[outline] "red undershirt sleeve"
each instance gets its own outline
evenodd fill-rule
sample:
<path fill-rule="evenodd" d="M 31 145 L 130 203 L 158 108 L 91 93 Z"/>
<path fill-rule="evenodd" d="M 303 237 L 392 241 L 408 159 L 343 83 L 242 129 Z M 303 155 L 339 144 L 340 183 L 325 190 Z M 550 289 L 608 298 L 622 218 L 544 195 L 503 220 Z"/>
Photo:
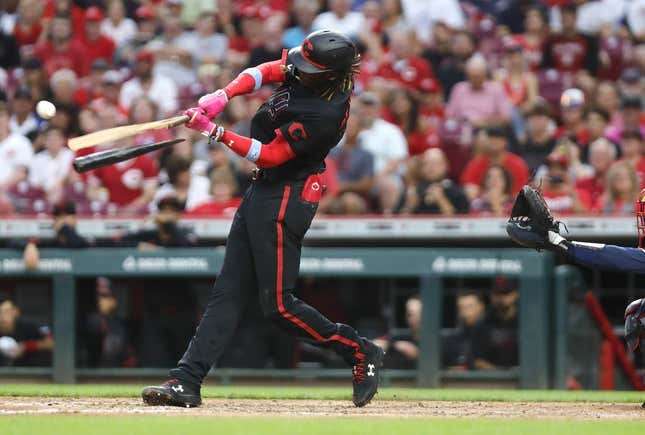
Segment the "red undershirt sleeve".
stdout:
<path fill-rule="evenodd" d="M 285 71 L 286 59 L 288 51 L 284 48 L 281 59 L 261 64 L 255 67 L 248 68 L 243 71 L 230 83 L 223 88 L 229 99 L 239 95 L 247 94 L 256 91 L 266 84 L 282 82 L 285 80 Z"/>
<path fill-rule="evenodd" d="M 228 130 L 224 130 L 218 142 L 223 143 L 240 156 L 254 163 L 261 168 L 269 168 L 277 166 L 295 157 L 295 154 L 282 134 L 280 130 L 276 130 L 276 136 L 271 142 L 264 144 L 255 139 L 242 136 Z"/>

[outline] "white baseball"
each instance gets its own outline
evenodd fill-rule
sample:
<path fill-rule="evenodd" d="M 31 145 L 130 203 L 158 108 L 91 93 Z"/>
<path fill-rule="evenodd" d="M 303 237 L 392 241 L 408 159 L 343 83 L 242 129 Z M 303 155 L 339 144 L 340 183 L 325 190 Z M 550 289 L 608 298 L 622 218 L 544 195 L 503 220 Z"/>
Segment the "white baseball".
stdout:
<path fill-rule="evenodd" d="M 55 115 L 56 111 L 54 104 L 46 100 L 42 100 L 37 103 L 36 107 L 36 111 L 39 116 L 43 119 L 50 119 Z"/>
<path fill-rule="evenodd" d="M 19 346 L 15 339 L 9 336 L 2 336 L 0 339 L 0 353 L 11 359 L 15 359 L 18 353 Z"/>

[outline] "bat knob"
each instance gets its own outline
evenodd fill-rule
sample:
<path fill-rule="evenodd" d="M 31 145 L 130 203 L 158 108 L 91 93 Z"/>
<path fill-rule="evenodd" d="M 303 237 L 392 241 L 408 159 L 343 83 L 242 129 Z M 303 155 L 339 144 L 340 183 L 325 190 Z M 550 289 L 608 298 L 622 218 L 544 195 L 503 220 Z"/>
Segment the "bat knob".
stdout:
<path fill-rule="evenodd" d="M 73 164 L 74 169 L 77 173 L 81 173 L 84 172 L 82 165 L 76 160 L 78 159 L 74 159 Z"/>

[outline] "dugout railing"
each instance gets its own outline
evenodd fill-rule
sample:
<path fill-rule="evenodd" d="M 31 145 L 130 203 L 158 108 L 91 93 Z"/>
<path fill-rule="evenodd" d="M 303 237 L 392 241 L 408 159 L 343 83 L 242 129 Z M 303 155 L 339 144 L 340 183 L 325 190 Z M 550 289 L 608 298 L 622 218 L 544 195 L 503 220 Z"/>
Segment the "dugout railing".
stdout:
<path fill-rule="evenodd" d="M 442 382 L 452 380 L 515 381 L 522 388 L 549 388 L 552 384 L 551 379 L 553 347 L 550 336 L 552 321 L 550 310 L 553 276 L 553 258 L 551 254 L 519 249 L 396 248 L 314 248 L 303 248 L 301 275 L 315 277 L 387 278 L 398 277 L 418 278 L 423 307 L 420 337 L 420 353 L 417 370 L 390 370 L 383 373 L 384 380 L 401 379 L 416 379 L 416 385 L 424 387 L 439 387 Z M 52 322 L 55 343 L 52 367 L 40 368 L 0 367 L 0 376 L 50 376 L 54 382 L 73 383 L 80 377 L 164 376 L 167 370 L 143 368 L 126 368 L 94 369 L 76 367 L 76 279 L 101 276 L 126 278 L 166 277 L 215 277 L 223 264 L 224 248 L 166 249 L 145 252 L 131 249 L 95 248 L 73 251 L 42 248 L 40 266 L 37 271 L 25 271 L 20 251 L 0 249 L 0 278 L 43 278 L 51 281 L 53 307 Z M 500 274 L 518 277 L 520 286 L 519 339 L 519 368 L 506 370 L 454 372 L 441 369 L 440 331 L 442 326 L 444 278 L 491 278 Z M 214 369 L 210 376 L 219 378 L 221 382 L 229 382 L 238 377 L 307 377 L 348 377 L 348 370 L 319 369 L 261 370 L 237 369 Z"/>

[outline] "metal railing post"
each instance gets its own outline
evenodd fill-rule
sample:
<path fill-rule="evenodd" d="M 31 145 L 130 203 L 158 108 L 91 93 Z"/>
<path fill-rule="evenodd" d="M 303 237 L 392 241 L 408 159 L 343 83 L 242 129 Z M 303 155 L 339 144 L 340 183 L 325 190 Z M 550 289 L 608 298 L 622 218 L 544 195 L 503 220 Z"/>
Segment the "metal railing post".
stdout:
<path fill-rule="evenodd" d="M 75 363 L 76 313 L 75 307 L 76 305 L 76 296 L 75 281 L 73 275 L 69 274 L 62 275 L 54 275 L 52 280 L 53 290 L 53 334 L 55 343 L 53 353 L 53 381 L 57 383 L 76 383 Z"/>
<path fill-rule="evenodd" d="M 424 275 L 420 277 L 419 289 L 420 296 L 422 303 L 422 313 L 419 337 L 419 355 L 417 371 L 417 386 L 422 387 L 438 387 L 440 383 L 440 366 L 441 360 L 440 337 L 442 302 L 442 283 L 440 277 L 436 275 Z"/>

